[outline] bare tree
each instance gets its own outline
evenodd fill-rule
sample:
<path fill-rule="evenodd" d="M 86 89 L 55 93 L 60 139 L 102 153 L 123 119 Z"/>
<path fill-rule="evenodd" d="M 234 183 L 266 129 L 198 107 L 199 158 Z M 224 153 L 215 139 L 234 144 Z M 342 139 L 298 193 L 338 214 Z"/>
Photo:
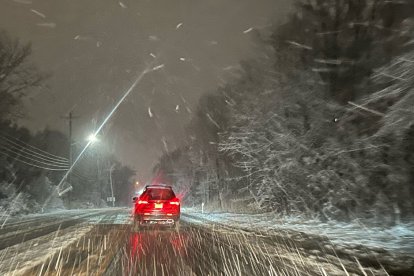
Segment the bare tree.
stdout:
<path fill-rule="evenodd" d="M 23 44 L 17 39 L 14 39 L 8 35 L 5 31 L 0 31 L 0 118 L 14 117 L 18 117 L 22 115 L 22 113 L 18 108 L 22 98 L 30 89 L 39 86 L 45 78 L 45 75 L 39 73 L 37 69 L 29 60 L 31 53 L 31 43 Z"/>

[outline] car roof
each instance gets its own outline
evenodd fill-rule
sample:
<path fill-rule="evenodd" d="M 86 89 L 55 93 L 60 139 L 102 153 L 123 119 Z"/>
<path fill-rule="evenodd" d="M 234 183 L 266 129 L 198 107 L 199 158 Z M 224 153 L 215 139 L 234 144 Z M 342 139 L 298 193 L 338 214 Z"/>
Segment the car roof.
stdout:
<path fill-rule="evenodd" d="M 158 185 L 148 185 L 144 188 L 149 189 L 172 189 L 172 187 L 168 185 L 162 184 Z"/>

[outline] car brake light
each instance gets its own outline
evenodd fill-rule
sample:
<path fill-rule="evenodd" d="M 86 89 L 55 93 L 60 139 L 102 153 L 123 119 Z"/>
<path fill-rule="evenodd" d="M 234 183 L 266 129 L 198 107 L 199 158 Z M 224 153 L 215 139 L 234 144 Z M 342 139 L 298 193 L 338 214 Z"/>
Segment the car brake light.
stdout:
<path fill-rule="evenodd" d="M 139 200 L 138 203 L 139 204 L 148 204 L 148 201 L 143 200 Z"/>
<path fill-rule="evenodd" d="M 180 203 L 178 199 L 176 199 L 169 202 L 169 203 L 173 205 L 180 205 Z"/>

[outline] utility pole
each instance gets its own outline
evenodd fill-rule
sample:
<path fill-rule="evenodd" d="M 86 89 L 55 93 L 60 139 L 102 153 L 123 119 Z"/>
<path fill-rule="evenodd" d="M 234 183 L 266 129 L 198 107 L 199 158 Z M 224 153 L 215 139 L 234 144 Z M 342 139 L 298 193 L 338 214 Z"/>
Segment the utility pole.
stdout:
<path fill-rule="evenodd" d="M 69 184 L 72 188 L 71 179 L 71 168 L 73 164 L 73 146 L 74 144 L 72 138 L 72 122 L 74 118 L 79 118 L 73 116 L 73 112 L 71 110 L 68 115 L 68 116 L 63 117 L 63 119 L 68 120 L 69 132 L 69 172 L 66 179 Z M 71 204 L 71 195 L 70 190 L 68 196 L 69 208 Z"/>
<path fill-rule="evenodd" d="M 112 203 L 113 207 L 115 207 L 115 200 L 113 190 L 112 172 L 116 164 L 115 163 L 111 165 L 110 170 L 110 185 L 111 189 Z"/>
<path fill-rule="evenodd" d="M 73 152 L 72 148 L 73 144 L 72 139 L 72 121 L 73 117 L 72 115 L 72 111 L 70 111 L 68 116 L 69 124 L 69 165 L 70 167 L 68 168 L 71 168 L 73 163 Z M 71 183 L 71 171 L 69 170 L 68 178 L 68 182 Z"/>

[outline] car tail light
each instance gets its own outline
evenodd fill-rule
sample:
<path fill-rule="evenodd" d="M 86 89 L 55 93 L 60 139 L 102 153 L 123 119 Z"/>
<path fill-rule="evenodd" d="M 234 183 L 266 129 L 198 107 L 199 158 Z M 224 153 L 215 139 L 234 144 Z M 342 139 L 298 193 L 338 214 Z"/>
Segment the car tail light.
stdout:
<path fill-rule="evenodd" d="M 148 201 L 142 200 L 140 200 L 136 203 L 141 204 L 148 204 Z"/>
<path fill-rule="evenodd" d="M 178 205 L 176 206 L 180 205 L 179 199 L 176 198 L 176 199 L 171 200 L 169 203 L 173 205 Z"/>

